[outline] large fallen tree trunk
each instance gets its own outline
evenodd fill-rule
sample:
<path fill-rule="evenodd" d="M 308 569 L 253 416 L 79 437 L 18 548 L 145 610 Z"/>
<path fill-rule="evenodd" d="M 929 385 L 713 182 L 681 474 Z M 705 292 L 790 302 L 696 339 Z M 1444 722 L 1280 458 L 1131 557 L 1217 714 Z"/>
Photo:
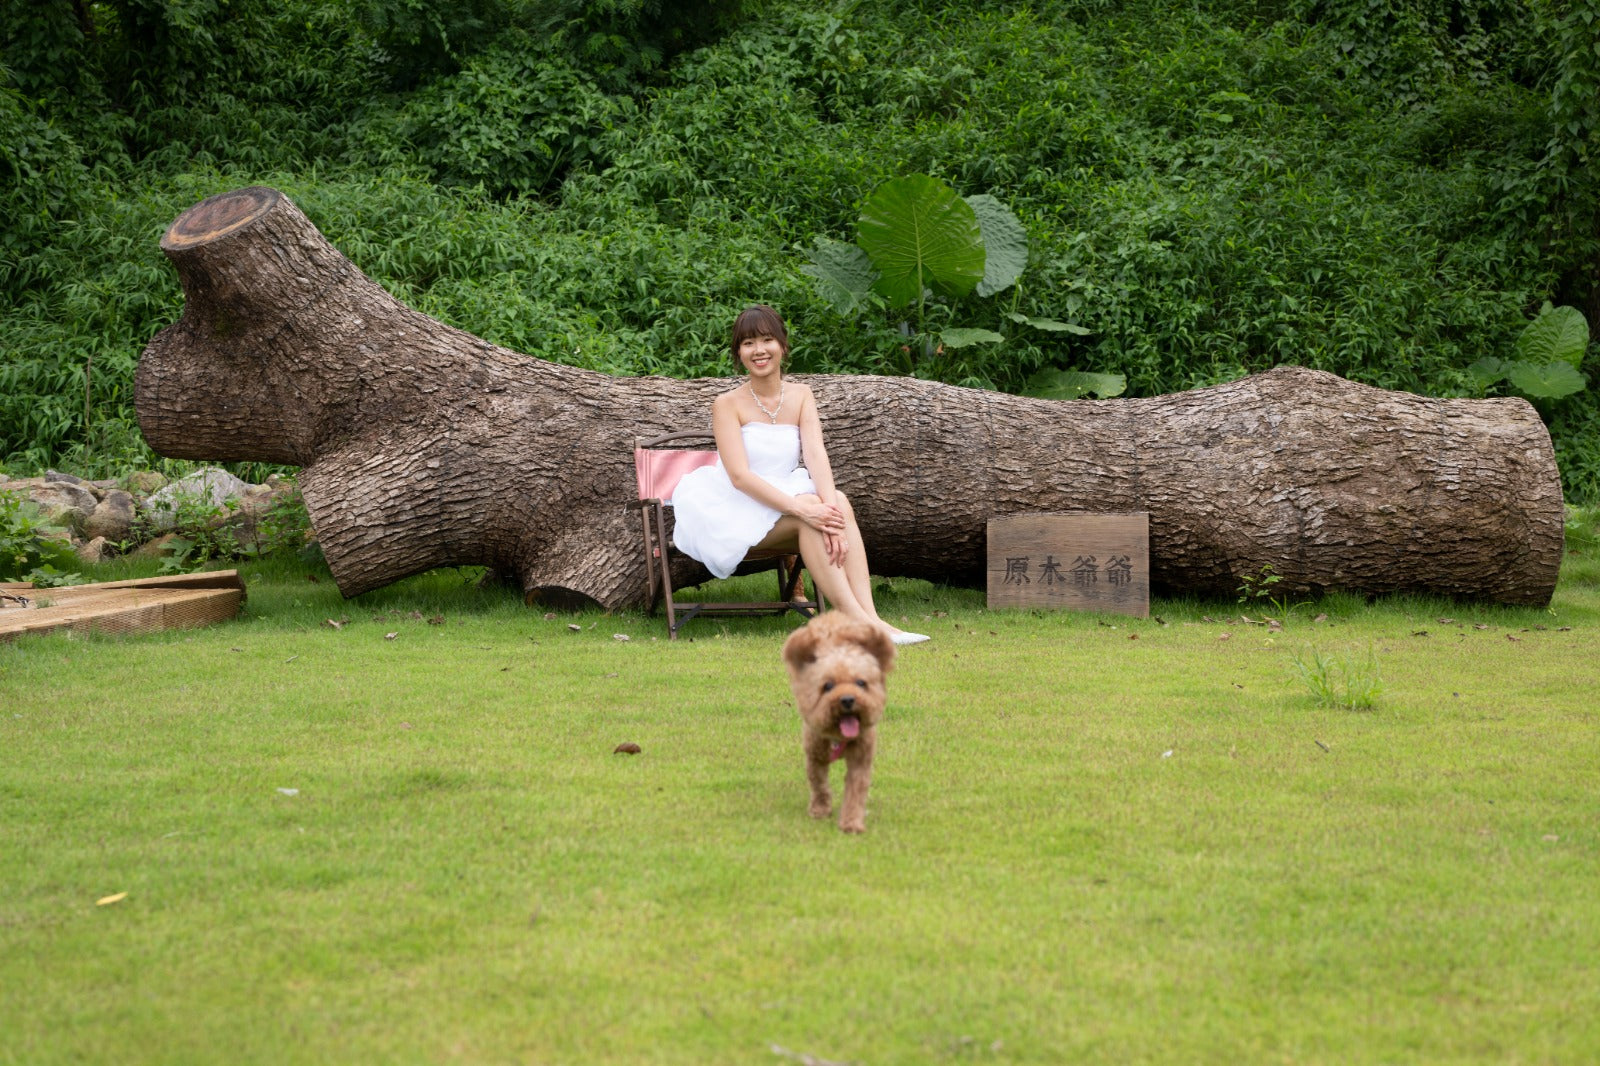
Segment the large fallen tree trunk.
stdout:
<path fill-rule="evenodd" d="M 875 572 L 982 584 L 987 519 L 1020 512 L 1149 511 L 1151 583 L 1158 591 L 1229 594 L 1268 563 L 1284 578 L 1280 590 L 1420 591 L 1526 605 L 1549 602 L 1561 559 L 1564 511 L 1548 432 L 1524 400 L 1433 399 L 1361 386 L 1323 372 L 1285 367 L 1225 385 L 1147 399 L 1047 401 L 896 377 L 814 376 L 807 379 L 817 395 L 839 484 L 853 498 Z M 294 205 L 274 190 L 256 187 L 211 197 L 180 215 L 161 240 L 187 295 L 181 320 L 152 339 L 139 364 L 135 399 L 143 434 L 159 453 L 176 457 L 297 463 L 311 520 L 339 588 L 350 596 L 439 565 L 484 564 L 517 576 L 528 594 L 577 594 L 610 608 L 640 603 L 646 587 L 632 498 L 634 438 L 707 425 L 711 398 L 730 381 L 621 378 L 545 362 L 488 343 L 401 305 L 336 251 Z M 689 562 L 677 579 L 692 582 L 706 575 Z"/>

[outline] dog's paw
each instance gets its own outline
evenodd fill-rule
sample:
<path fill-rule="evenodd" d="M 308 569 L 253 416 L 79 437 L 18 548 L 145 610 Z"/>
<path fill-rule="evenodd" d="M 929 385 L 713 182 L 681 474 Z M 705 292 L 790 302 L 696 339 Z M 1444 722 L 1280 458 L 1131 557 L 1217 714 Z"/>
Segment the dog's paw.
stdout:
<path fill-rule="evenodd" d="M 831 797 L 817 797 L 811 801 L 808 812 L 813 819 L 825 819 L 831 816 L 832 810 Z"/>
<path fill-rule="evenodd" d="M 841 822 L 840 827 L 840 831 L 850 834 L 864 834 L 866 830 L 864 820 L 860 821 L 848 822 Z"/>

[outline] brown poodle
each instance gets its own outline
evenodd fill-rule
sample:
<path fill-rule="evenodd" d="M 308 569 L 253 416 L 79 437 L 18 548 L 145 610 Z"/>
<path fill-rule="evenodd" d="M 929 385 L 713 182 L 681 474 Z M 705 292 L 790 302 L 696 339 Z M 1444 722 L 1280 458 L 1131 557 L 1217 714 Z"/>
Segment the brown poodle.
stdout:
<path fill-rule="evenodd" d="M 864 833 L 866 800 L 871 778 L 877 727 L 886 706 L 885 675 L 893 668 L 896 650 L 886 630 L 835 612 L 819 616 L 791 634 L 782 648 L 792 688 L 803 723 L 803 739 L 811 797 L 809 812 L 813 818 L 828 818 L 832 808 L 829 775 L 831 762 L 843 758 L 847 765 L 839 827 L 846 833 Z"/>

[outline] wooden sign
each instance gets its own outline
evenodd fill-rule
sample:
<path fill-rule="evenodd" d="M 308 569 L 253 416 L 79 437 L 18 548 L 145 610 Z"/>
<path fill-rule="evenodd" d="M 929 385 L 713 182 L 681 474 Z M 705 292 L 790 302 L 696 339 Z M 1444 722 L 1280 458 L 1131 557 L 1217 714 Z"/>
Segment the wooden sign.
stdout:
<path fill-rule="evenodd" d="M 1149 616 L 1148 512 L 1105 514 L 1023 514 L 991 519 L 987 527 L 987 604 L 992 608 L 1061 608 Z"/>

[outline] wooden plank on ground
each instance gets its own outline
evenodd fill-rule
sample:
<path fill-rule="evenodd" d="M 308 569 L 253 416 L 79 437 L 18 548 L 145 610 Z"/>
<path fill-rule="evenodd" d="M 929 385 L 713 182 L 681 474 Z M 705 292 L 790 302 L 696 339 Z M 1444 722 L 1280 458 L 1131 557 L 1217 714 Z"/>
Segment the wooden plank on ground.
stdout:
<path fill-rule="evenodd" d="M 33 590 L 35 603 L 43 601 L 49 605 L 0 611 L 0 640 L 8 640 L 22 633 L 43 633 L 65 628 L 88 629 L 120 634 L 204 626 L 235 617 L 243 599 L 243 589 L 230 588 L 105 590 L 81 586 L 74 588 Z"/>
<path fill-rule="evenodd" d="M 163 575 L 156 577 L 103 582 L 72 587 L 114 589 L 137 588 L 163 589 L 228 588 L 245 589 L 236 569 L 184 574 Z"/>

